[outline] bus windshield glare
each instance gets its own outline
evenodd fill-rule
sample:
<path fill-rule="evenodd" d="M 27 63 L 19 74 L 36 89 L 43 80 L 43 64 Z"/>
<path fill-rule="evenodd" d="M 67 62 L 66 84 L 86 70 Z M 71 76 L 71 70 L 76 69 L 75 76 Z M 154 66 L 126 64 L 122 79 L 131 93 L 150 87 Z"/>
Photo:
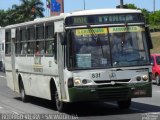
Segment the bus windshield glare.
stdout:
<path fill-rule="evenodd" d="M 94 28 L 72 29 L 71 32 L 72 40 L 70 40 L 69 55 L 69 67 L 73 69 L 87 69 L 102 68 L 117 67 L 136 66 L 145 65 L 149 64 L 149 60 L 147 52 L 147 47 L 145 37 L 144 27 L 140 26 L 128 26 L 124 27 L 108 27 Z"/>

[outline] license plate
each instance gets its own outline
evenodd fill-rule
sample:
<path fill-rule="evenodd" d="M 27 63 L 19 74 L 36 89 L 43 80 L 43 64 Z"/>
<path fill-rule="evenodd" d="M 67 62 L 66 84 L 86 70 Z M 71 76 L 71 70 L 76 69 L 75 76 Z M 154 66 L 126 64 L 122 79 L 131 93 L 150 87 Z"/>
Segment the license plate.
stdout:
<path fill-rule="evenodd" d="M 144 90 L 135 90 L 134 93 L 134 95 L 138 96 L 142 95 L 146 95 L 146 91 Z"/>

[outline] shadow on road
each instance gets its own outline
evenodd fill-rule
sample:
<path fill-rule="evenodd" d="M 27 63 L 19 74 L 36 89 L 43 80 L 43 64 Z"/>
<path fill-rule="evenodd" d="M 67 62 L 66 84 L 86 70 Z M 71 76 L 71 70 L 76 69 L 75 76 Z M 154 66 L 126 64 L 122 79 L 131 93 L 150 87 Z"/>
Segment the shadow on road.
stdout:
<path fill-rule="evenodd" d="M 64 113 L 68 114 L 73 115 L 78 115 L 79 117 L 90 116 L 97 116 L 114 115 L 132 114 L 139 113 L 155 112 L 159 112 L 160 110 L 160 106 L 157 106 L 146 104 L 136 102 L 132 102 L 131 108 L 127 110 L 123 110 L 119 109 L 117 105 L 116 106 L 116 101 L 115 103 L 111 103 L 93 102 L 84 102 L 86 103 L 79 102 L 81 103 L 77 103 L 69 104 L 68 107 L 67 111 Z M 39 106 L 44 107 L 51 110 L 56 111 L 56 108 L 54 103 L 48 100 L 38 98 L 34 97 L 30 97 L 29 103 L 32 104 Z M 22 100 L 18 97 L 14 99 L 20 100 Z"/>

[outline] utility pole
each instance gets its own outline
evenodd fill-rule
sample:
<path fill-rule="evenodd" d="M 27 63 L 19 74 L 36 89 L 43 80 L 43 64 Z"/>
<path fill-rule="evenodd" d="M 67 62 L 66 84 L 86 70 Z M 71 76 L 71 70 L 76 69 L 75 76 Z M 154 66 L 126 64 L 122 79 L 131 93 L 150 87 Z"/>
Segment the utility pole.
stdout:
<path fill-rule="evenodd" d="M 84 1 L 84 11 L 85 9 L 85 0 Z"/>
<path fill-rule="evenodd" d="M 120 0 L 120 8 L 123 8 L 123 0 Z"/>
<path fill-rule="evenodd" d="M 153 0 L 153 14 L 155 11 L 155 0 Z"/>

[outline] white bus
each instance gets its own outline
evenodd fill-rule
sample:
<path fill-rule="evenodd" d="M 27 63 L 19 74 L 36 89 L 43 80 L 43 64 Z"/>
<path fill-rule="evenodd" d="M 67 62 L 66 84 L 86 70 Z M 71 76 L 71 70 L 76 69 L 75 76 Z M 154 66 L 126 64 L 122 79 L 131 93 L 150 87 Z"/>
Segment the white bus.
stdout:
<path fill-rule="evenodd" d="M 0 27 L 0 69 L 1 71 L 5 71 L 5 66 L 4 62 L 5 54 L 5 44 L 4 46 L 5 42 L 5 29 L 2 27 Z"/>
<path fill-rule="evenodd" d="M 43 18 L 28 22 L 6 26 L 5 35 L 6 36 L 5 43 L 6 48 L 5 50 L 6 74 L 8 86 L 13 90 L 21 94 L 22 101 L 26 102 L 29 96 L 34 96 L 55 101 L 56 105 L 58 111 L 65 111 L 67 103 L 70 103 L 82 101 L 117 101 L 119 107 L 125 109 L 130 107 L 131 102 L 131 98 L 146 97 L 152 97 L 151 77 L 150 79 L 151 70 L 150 59 L 150 49 L 152 48 L 152 44 L 149 32 L 142 14 L 140 10 L 120 9 L 99 9 L 97 10 L 92 10 L 78 11 L 47 18 Z"/>

